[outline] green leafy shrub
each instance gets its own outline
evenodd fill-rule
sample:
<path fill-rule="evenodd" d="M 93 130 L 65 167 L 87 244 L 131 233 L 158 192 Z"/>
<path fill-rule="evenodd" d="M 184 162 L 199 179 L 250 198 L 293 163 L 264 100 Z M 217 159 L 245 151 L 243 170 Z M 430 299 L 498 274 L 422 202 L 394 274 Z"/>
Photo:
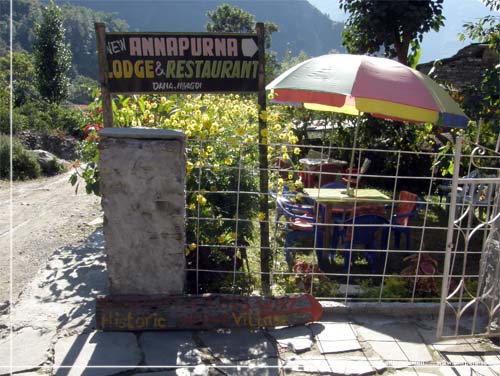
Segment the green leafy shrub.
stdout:
<path fill-rule="evenodd" d="M 21 113 L 15 108 L 12 112 L 12 130 L 13 134 L 15 134 L 22 130 L 27 129 L 29 123 L 27 117 Z M 10 134 L 10 121 L 11 117 L 10 110 L 4 106 L 0 106 L 0 133 L 6 134 Z"/>
<path fill-rule="evenodd" d="M 48 104 L 49 113 L 51 117 L 53 129 L 61 130 L 71 135 L 76 136 L 83 136 L 81 129 L 87 122 L 87 117 L 85 113 L 80 110 L 74 108 L 52 104 Z"/>
<path fill-rule="evenodd" d="M 194 294 L 199 293 L 229 293 L 248 294 L 253 290 L 255 283 L 254 277 L 249 273 L 239 273 L 235 275 L 227 271 L 243 269 L 242 249 L 235 253 L 233 248 L 213 248 L 201 246 L 198 251 L 189 252 L 186 258 L 186 267 L 188 268 L 186 292 Z M 194 270 L 197 266 L 201 271 L 198 272 Z"/>
<path fill-rule="evenodd" d="M 11 67 L 10 54 L 8 53 L 0 59 L 0 87 L 6 90 L 4 94 L 10 96 L 10 77 L 12 72 L 13 74 L 12 78 L 13 80 L 12 84 L 13 104 L 15 108 L 27 102 L 35 99 L 39 97 L 39 95 L 34 82 L 35 71 L 32 62 L 32 55 L 25 52 L 13 52 L 12 57 L 12 70 Z M 4 102 L 9 104 L 9 99 Z M 16 32 L 16 38 L 18 36 Z"/>
<path fill-rule="evenodd" d="M 14 132 L 24 129 L 28 129 L 43 133 L 52 134 L 61 131 L 78 137 L 83 135 L 81 129 L 87 121 L 87 117 L 85 113 L 77 109 L 43 101 L 31 101 L 15 109 L 13 113 L 18 114 L 20 123 L 16 128 Z"/>
<path fill-rule="evenodd" d="M 42 174 L 48 176 L 53 176 L 65 171 L 66 171 L 66 167 L 55 159 L 51 160 L 41 167 Z"/>
<path fill-rule="evenodd" d="M 34 156 L 30 154 L 28 150 L 23 147 L 17 140 L 13 139 L 12 142 L 12 154 L 13 176 L 13 180 L 23 180 L 36 178 L 40 176 L 41 172 L 41 168 Z M 9 179 L 10 175 L 10 141 L 9 137 L 0 134 L 0 179 Z"/>
<path fill-rule="evenodd" d="M 411 298 L 412 292 L 408 285 L 408 279 L 402 277 L 396 276 L 390 276 L 384 279 L 382 295 L 380 297 L 380 292 L 381 286 L 374 286 L 372 281 L 370 279 L 364 280 L 359 283 L 361 287 L 361 292 L 360 297 L 372 299 L 387 298 L 398 300 L 405 300 Z"/>
<path fill-rule="evenodd" d="M 34 131 L 46 133 L 50 133 L 52 129 L 52 120 L 44 105 L 44 102 L 38 101 L 33 101 L 25 103 L 25 104 L 15 109 L 21 114 L 27 118 L 28 123 L 27 128 Z"/>
<path fill-rule="evenodd" d="M 299 260 L 293 265 L 292 270 L 295 274 L 295 283 L 300 291 L 308 293 L 312 291 L 315 296 L 333 296 L 337 294 L 339 287 L 337 283 L 330 280 L 318 266 L 303 260 Z"/>

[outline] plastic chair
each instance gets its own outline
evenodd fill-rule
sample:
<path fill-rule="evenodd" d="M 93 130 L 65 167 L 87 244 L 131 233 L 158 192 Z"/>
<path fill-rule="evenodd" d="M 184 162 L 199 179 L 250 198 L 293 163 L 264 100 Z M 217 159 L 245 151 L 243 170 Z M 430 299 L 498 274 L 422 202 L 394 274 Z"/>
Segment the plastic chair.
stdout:
<path fill-rule="evenodd" d="M 464 184 L 462 187 L 458 187 L 456 203 L 458 207 L 463 207 L 468 205 L 472 206 L 472 210 L 479 209 L 479 215 L 478 219 L 481 219 L 483 214 L 487 211 L 488 207 L 493 203 L 496 189 L 496 184 L 481 184 L 472 183 L 468 184 Z M 476 178 L 483 177 L 478 170 L 474 170 L 469 174 L 463 178 Z M 448 196 L 447 202 L 449 203 L 451 199 L 451 192 Z M 483 176 L 487 178 L 496 177 L 496 175 Z M 457 212 L 457 216 L 461 214 Z"/>
<path fill-rule="evenodd" d="M 346 184 L 342 182 L 331 182 L 326 184 L 325 184 L 321 186 L 321 189 L 325 189 L 323 188 L 330 189 L 341 189 L 346 188 Z"/>
<path fill-rule="evenodd" d="M 352 218 L 353 214 L 356 216 L 371 214 L 375 215 L 384 216 L 386 213 L 386 209 L 385 205 L 357 205 L 354 211 L 354 208 L 348 212 Z"/>
<path fill-rule="evenodd" d="M 274 236 L 276 237 L 278 227 L 279 223 L 279 218 L 285 214 L 278 203 L 278 199 L 285 205 L 287 205 L 289 210 L 298 215 L 308 215 L 312 216 L 314 212 L 314 201 L 304 198 L 305 204 L 297 204 L 295 199 L 296 195 L 295 193 L 290 193 L 288 187 L 284 186 L 283 192 L 279 193 L 275 190 L 270 190 L 269 195 L 276 201 L 275 220 Z"/>
<path fill-rule="evenodd" d="M 320 190 L 321 189 L 345 189 L 346 185 L 342 182 L 331 182 L 321 186 Z M 331 215 L 335 217 L 339 217 L 343 216 L 346 212 L 346 209 L 332 208 L 331 211 Z M 325 216 L 325 206 L 323 205 L 319 205 L 323 219 Z"/>
<path fill-rule="evenodd" d="M 296 210 L 293 210 L 299 213 L 313 213 L 314 209 L 314 201 L 309 197 L 305 195 L 302 195 L 301 203 L 297 203 L 297 193 L 295 192 L 291 193 L 286 185 L 281 193 L 279 193 L 275 190 L 269 190 L 269 195 L 276 200 L 280 198 L 286 202 L 287 204 L 294 205 Z"/>
<path fill-rule="evenodd" d="M 442 183 L 437 185 L 437 193 L 439 197 L 439 202 L 441 203 L 444 196 L 446 202 L 447 198 L 447 197 L 451 190 L 451 181 L 449 180 L 444 180 Z"/>
<path fill-rule="evenodd" d="M 361 188 L 364 187 L 364 183 L 362 178 L 365 173 L 366 175 L 366 173 L 371 165 L 372 161 L 368 158 L 365 158 L 359 170 L 358 169 L 354 169 L 352 170 L 352 174 L 350 177 L 350 181 L 349 179 L 349 175 L 345 176 L 342 178 L 343 182 L 347 185 L 349 181 L 350 183 L 350 187 L 357 187 Z M 349 173 L 349 172 L 348 168 L 344 173 Z"/>
<path fill-rule="evenodd" d="M 313 215 L 309 214 L 300 215 L 293 211 L 298 209 L 296 206 L 288 203 L 282 198 L 280 197 L 276 200 L 277 206 L 282 214 L 286 218 L 285 231 L 285 260 L 290 264 L 292 260 L 289 253 L 289 248 L 291 244 L 301 236 L 312 237 L 316 242 L 316 247 L 322 248 L 323 244 L 324 230 L 316 225 L 316 220 Z M 319 262 L 321 261 L 322 251 L 317 249 L 316 252 Z"/>
<path fill-rule="evenodd" d="M 292 171 L 293 171 L 294 167 L 291 161 L 289 160 L 284 160 L 278 157 L 275 161 L 274 165 L 270 167 L 272 170 L 276 170 L 281 178 L 286 179 L 288 178 L 288 173 Z"/>
<path fill-rule="evenodd" d="M 326 184 L 338 182 L 340 180 L 340 176 L 343 172 L 342 167 L 336 164 L 331 164 L 327 163 L 320 166 L 317 166 L 313 172 L 313 187 L 317 187 L 321 185 L 322 188 Z"/>
<path fill-rule="evenodd" d="M 491 200 L 491 193 L 494 192 L 494 186 L 490 188 L 488 184 L 485 185 L 481 184 L 471 184 L 465 184 L 457 187 L 456 200 L 457 209 L 463 209 L 465 206 L 472 205 L 474 209 L 478 206 L 480 213 L 487 208 Z M 463 176 L 463 179 L 474 178 L 479 178 L 481 175 L 479 170 L 473 170 L 467 175 Z M 449 210 L 452 192 L 449 192 L 446 201 L 446 211 L 449 215 Z M 456 215 L 457 217 L 461 215 L 460 211 L 456 210 Z"/>
<path fill-rule="evenodd" d="M 351 262 L 351 258 L 352 249 L 356 249 L 360 246 L 364 246 L 366 250 L 364 256 L 370 264 L 372 272 L 376 270 L 379 253 L 374 250 L 383 250 L 387 249 L 387 233 L 389 222 L 386 218 L 378 215 L 367 214 L 358 216 L 342 221 L 335 221 L 338 225 L 345 225 L 341 228 L 336 228 L 333 237 L 333 248 L 335 248 L 340 241 L 339 249 L 345 251 L 344 256 L 344 269 L 347 271 Z M 333 260 L 334 253 L 330 256 Z"/>
<path fill-rule="evenodd" d="M 394 235 L 395 245 L 398 249 L 401 249 L 401 235 L 404 234 L 406 238 L 406 249 L 410 249 L 410 243 L 411 239 L 410 232 L 410 221 L 420 211 L 423 206 L 421 202 L 424 201 L 417 195 L 407 191 L 401 191 L 399 195 L 398 203 L 395 208 L 393 216 L 391 220 L 391 231 Z"/>

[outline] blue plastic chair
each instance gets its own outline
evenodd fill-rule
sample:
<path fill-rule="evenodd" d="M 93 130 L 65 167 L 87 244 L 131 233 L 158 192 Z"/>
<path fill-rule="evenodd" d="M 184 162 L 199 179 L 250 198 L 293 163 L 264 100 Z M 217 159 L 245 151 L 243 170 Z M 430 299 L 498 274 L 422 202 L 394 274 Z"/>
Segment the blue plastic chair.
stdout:
<path fill-rule="evenodd" d="M 284 186 L 283 191 L 278 193 L 277 190 L 269 190 L 269 194 L 276 202 L 276 203 L 280 200 L 288 205 L 290 210 L 299 215 L 310 214 L 312 215 L 314 211 L 314 201 L 308 200 L 307 196 L 303 196 L 304 204 L 296 204 L 296 193 L 290 193 L 288 186 Z M 277 204 L 275 214 L 275 225 L 274 234 L 276 235 L 279 222 L 279 218 L 284 214 L 279 205 Z"/>
<path fill-rule="evenodd" d="M 387 238 L 389 223 L 387 219 L 381 216 L 372 214 L 366 214 L 344 220 L 337 220 L 336 223 L 340 225 L 344 225 L 343 227 L 337 226 L 333 235 L 333 248 L 344 251 L 344 270 L 348 270 L 352 257 L 352 249 L 356 250 L 361 246 L 365 248 L 364 256 L 374 272 L 377 266 L 377 261 L 379 253 L 374 250 L 387 250 Z M 331 252 L 331 257 L 333 260 L 334 252 Z M 377 241 L 380 233 L 380 242 Z M 336 247 L 340 243 L 339 248 Z"/>
<path fill-rule="evenodd" d="M 441 203 L 443 199 L 444 197 L 446 202 L 447 200 L 448 194 L 450 193 L 451 189 L 451 181 L 449 180 L 445 180 L 441 182 L 443 183 L 437 185 L 437 193 L 439 197 L 439 202 Z"/>
<path fill-rule="evenodd" d="M 333 189 L 339 189 L 346 188 L 346 184 L 342 182 L 332 182 L 321 186 L 321 190 L 322 188 Z"/>
<path fill-rule="evenodd" d="M 288 203 L 287 200 L 282 197 L 278 197 L 276 201 L 277 207 L 282 215 L 284 215 L 286 219 L 285 230 L 285 258 L 287 263 L 291 263 L 292 260 L 290 256 L 289 249 L 293 242 L 297 240 L 300 237 L 312 237 L 316 242 L 316 247 L 322 248 L 323 244 L 324 230 L 316 225 L 316 218 L 310 214 L 298 214 L 294 211 L 301 209 L 295 205 Z M 321 249 L 317 249 L 316 252 L 318 258 L 318 262 L 321 263 L 321 259 L 322 253 Z"/>

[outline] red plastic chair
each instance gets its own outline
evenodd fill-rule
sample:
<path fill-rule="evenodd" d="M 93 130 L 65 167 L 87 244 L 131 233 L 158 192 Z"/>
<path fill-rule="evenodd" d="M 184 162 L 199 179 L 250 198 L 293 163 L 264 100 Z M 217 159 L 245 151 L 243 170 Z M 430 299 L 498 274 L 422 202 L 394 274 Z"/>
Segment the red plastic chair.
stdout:
<path fill-rule="evenodd" d="M 312 183 L 313 187 L 323 186 L 330 183 L 334 183 L 340 180 L 340 176 L 343 172 L 342 167 L 336 164 L 324 164 L 320 166 L 317 166 L 313 173 Z"/>
<path fill-rule="evenodd" d="M 400 249 L 401 238 L 401 234 L 406 235 L 406 249 L 409 249 L 410 243 L 410 222 L 413 217 L 418 214 L 418 213 L 422 207 L 421 200 L 418 195 L 407 191 L 401 191 L 399 195 L 399 201 L 395 209 L 395 211 L 391 221 L 391 232 L 394 233 L 395 246 Z"/>
<path fill-rule="evenodd" d="M 356 216 L 365 215 L 369 214 L 383 216 L 386 214 L 386 209 L 385 205 L 358 205 L 355 211 L 354 212 L 354 207 L 349 213 L 350 216 L 353 216 L 353 213 Z"/>

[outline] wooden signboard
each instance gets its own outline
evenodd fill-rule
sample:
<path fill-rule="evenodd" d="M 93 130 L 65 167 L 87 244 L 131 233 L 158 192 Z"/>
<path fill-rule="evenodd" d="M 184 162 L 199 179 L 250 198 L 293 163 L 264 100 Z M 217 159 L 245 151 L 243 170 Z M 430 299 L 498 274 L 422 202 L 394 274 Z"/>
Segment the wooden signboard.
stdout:
<path fill-rule="evenodd" d="M 214 294 L 204 295 L 170 296 L 117 296 L 101 297 L 97 299 L 96 310 L 96 329 L 114 331 L 174 330 L 191 330 L 225 328 L 261 328 L 297 325 L 319 320 L 322 315 L 322 307 L 314 297 L 308 294 L 298 294 L 276 297 L 243 296 Z"/>
<path fill-rule="evenodd" d="M 104 42 L 107 68 L 108 87 L 110 92 L 133 93 L 198 92 L 258 92 L 259 47 L 256 34 L 176 33 L 106 33 Z"/>

